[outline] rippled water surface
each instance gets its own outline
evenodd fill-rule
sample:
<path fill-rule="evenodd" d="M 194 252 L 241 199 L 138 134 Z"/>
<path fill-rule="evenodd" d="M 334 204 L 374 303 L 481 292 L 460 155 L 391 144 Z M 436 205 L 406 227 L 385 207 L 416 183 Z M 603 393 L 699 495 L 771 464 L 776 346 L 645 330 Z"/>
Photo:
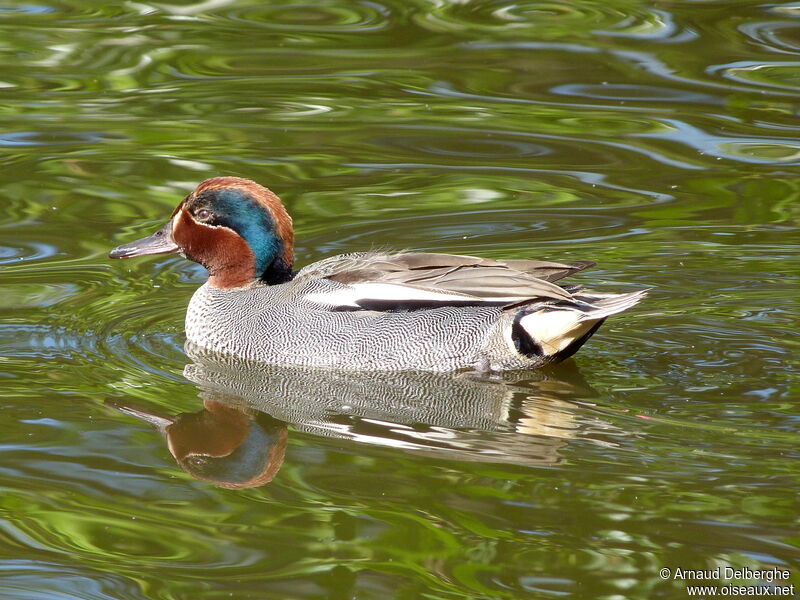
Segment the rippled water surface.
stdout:
<path fill-rule="evenodd" d="M 780 568 L 800 587 L 798 314 L 800 282 L 800 3 L 779 1 L 469 0 L 102 2 L 46 1 L 0 3 L 0 397 L 0 597 L 16 600 L 401 598 L 685 598 L 687 582 L 658 576 L 661 569 Z M 654 288 L 644 303 L 607 323 L 574 359 L 550 370 L 504 376 L 349 376 L 196 361 L 183 348 L 183 311 L 205 273 L 178 256 L 111 262 L 109 248 L 152 232 L 199 180 L 225 174 L 254 178 L 278 192 L 294 217 L 299 265 L 336 253 L 382 246 L 498 257 L 598 261 L 598 267 L 574 280 L 608 291 Z M 763 577 L 733 583 L 766 586 Z"/>

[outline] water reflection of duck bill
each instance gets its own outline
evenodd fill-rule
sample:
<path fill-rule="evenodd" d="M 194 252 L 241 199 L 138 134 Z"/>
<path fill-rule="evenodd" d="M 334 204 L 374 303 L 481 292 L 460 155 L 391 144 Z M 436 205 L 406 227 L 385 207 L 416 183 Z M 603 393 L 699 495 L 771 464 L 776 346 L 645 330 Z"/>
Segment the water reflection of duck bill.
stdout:
<path fill-rule="evenodd" d="M 116 402 L 108 402 L 120 411 L 140 419 L 156 427 L 165 437 L 169 451 L 183 470 L 198 479 L 211 482 L 225 488 L 240 489 L 259 486 L 269 482 L 279 470 L 284 458 L 287 441 L 286 425 L 262 413 L 252 413 L 206 397 L 201 411 L 170 417 L 154 411 Z"/>

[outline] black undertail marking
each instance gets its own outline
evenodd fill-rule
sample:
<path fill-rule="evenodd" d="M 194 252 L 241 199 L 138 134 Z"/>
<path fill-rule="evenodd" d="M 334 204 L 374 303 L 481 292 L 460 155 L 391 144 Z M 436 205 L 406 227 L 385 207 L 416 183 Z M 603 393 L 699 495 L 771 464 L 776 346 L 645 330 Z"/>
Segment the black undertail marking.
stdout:
<path fill-rule="evenodd" d="M 605 319 L 602 319 L 596 323 L 581 337 L 562 350 L 553 355 L 550 359 L 553 362 L 560 362 L 574 355 L 595 332 L 604 323 Z"/>
<path fill-rule="evenodd" d="M 544 357 L 543 349 L 527 332 L 521 324 L 521 319 L 528 313 L 520 312 L 515 317 L 512 325 L 511 336 L 517 350 L 520 353 L 531 358 L 537 357 L 541 358 Z"/>

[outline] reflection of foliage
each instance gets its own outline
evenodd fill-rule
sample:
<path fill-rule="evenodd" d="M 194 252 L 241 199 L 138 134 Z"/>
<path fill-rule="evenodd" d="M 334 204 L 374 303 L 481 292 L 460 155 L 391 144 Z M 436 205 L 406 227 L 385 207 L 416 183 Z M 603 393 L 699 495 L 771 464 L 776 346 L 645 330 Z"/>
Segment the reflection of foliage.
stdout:
<path fill-rule="evenodd" d="M 15 517 L 23 533 L 36 544 L 54 545 L 71 553 L 89 570 L 101 569 L 120 582 L 140 580 L 141 572 L 157 566 L 160 577 L 147 585 L 177 598 L 193 589 L 201 573 L 210 594 L 242 590 L 280 590 L 282 585 L 300 581 L 354 591 L 376 586 L 393 597 L 413 598 L 425 593 L 451 598 L 496 597 L 515 598 L 534 589 L 569 592 L 588 598 L 620 592 L 631 598 L 651 598 L 667 586 L 657 578 L 659 567 L 690 564 L 709 569 L 716 564 L 757 567 L 757 563 L 737 553 L 702 547 L 709 535 L 730 546 L 745 543 L 750 527 L 706 525 L 695 531 L 681 526 L 687 505 L 678 502 L 673 508 L 663 502 L 663 488 L 678 491 L 687 484 L 679 477 L 620 485 L 628 476 L 615 477 L 607 470 L 589 482 L 577 471 L 531 473 L 512 468 L 452 463 L 418 457 L 411 460 L 363 446 L 340 447 L 340 443 L 301 437 L 281 477 L 268 487 L 244 493 L 212 490 L 205 485 L 155 474 L 134 476 L 135 465 L 115 464 L 87 473 L 97 486 L 85 489 L 74 479 L 76 463 L 63 463 L 65 493 L 42 493 L 37 497 L 5 496 L 2 509 Z M 729 502 L 718 503 L 715 491 L 689 492 L 687 487 L 683 499 L 696 503 L 697 514 L 733 517 L 739 511 Z M 127 487 L 117 490 L 102 484 L 118 468 L 131 472 Z M 777 524 L 790 514 L 766 508 L 771 502 L 764 498 L 759 514 L 766 509 Z M 734 489 L 747 499 L 746 486 Z"/>

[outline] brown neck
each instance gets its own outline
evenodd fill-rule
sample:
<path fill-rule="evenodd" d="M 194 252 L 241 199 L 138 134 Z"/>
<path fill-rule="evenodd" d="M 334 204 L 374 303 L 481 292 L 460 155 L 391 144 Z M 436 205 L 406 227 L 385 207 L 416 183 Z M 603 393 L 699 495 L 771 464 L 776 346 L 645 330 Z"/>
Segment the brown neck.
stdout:
<path fill-rule="evenodd" d="M 226 268 L 216 273 L 210 269 L 208 282 L 211 286 L 222 289 L 230 289 L 243 287 L 251 284 L 256 279 L 253 277 L 254 269 L 246 269 L 245 268 Z"/>
<path fill-rule="evenodd" d="M 250 284 L 256 279 L 255 256 L 246 241 L 227 227 L 213 227 L 196 223 L 185 210 L 179 210 L 173 230 L 173 236 L 181 247 L 186 257 L 203 265 L 209 272 L 209 284 L 217 288 L 226 289 L 242 287 Z"/>

